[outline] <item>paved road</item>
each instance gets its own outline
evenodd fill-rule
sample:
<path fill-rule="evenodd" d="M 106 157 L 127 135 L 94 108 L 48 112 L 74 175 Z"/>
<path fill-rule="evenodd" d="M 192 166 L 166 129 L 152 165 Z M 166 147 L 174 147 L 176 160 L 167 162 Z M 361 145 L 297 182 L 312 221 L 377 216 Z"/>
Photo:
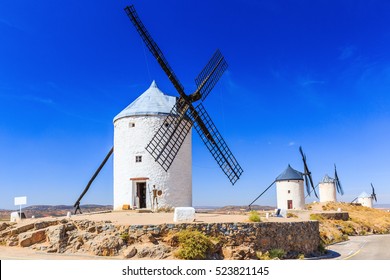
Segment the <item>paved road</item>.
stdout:
<path fill-rule="evenodd" d="M 344 242 L 329 246 L 327 249 L 335 252 L 335 258 L 338 259 L 361 260 L 390 260 L 390 235 L 371 235 L 367 236 L 352 236 L 349 241 Z"/>

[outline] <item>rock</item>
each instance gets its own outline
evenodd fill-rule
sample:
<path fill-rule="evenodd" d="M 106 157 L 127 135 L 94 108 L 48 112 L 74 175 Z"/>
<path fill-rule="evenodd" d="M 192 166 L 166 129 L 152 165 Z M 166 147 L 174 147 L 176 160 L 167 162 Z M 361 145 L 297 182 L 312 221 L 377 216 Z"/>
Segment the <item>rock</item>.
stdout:
<path fill-rule="evenodd" d="M 17 241 L 7 241 L 6 245 L 9 246 L 16 246 L 20 243 Z"/>
<path fill-rule="evenodd" d="M 40 229 L 42 230 L 32 231 L 34 232 L 21 233 L 19 236 L 19 246 L 24 247 L 28 247 L 32 245 L 40 242 L 46 240 L 46 230 L 44 229 Z"/>
<path fill-rule="evenodd" d="M 123 254 L 125 258 L 130 258 L 134 257 L 137 253 L 137 249 L 134 247 L 130 248 L 128 248 L 124 250 Z"/>
<path fill-rule="evenodd" d="M 140 258 L 146 258 L 144 257 L 153 258 L 162 259 L 167 257 L 167 253 L 168 255 L 171 251 L 171 249 L 163 245 L 155 245 L 157 246 L 149 247 L 145 247 L 136 255 Z"/>
<path fill-rule="evenodd" d="M 10 226 L 10 224 L 3 222 L 5 223 L 1 223 L 0 226 L 0 231 L 2 231 L 6 229 Z"/>
<path fill-rule="evenodd" d="M 154 234 L 148 234 L 147 236 L 150 242 L 156 245 L 158 244 L 158 242 L 156 238 L 154 238 L 156 237 L 152 235 Z"/>
<path fill-rule="evenodd" d="M 100 256 L 116 256 L 121 248 L 124 244 L 123 240 L 120 237 L 116 236 L 104 236 L 102 237 L 98 236 L 98 237 L 88 242 L 88 245 L 87 245 L 94 254 Z"/>

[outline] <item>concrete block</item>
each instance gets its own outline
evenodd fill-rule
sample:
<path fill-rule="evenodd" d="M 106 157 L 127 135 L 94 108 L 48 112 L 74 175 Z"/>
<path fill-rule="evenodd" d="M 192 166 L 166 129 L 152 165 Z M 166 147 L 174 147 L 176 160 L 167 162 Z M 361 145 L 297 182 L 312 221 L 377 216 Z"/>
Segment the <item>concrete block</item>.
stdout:
<path fill-rule="evenodd" d="M 11 212 L 10 217 L 10 222 L 16 222 L 20 221 L 20 219 L 19 212 Z"/>
<path fill-rule="evenodd" d="M 193 222 L 195 219 L 195 209 L 192 207 L 176 207 L 174 211 L 174 222 Z"/>

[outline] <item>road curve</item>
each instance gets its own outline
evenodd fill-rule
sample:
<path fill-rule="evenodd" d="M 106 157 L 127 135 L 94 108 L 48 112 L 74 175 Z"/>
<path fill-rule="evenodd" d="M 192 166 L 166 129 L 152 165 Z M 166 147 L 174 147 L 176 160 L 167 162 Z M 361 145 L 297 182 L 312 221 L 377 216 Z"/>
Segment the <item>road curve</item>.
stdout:
<path fill-rule="evenodd" d="M 334 252 L 340 255 L 335 259 L 354 260 L 390 260 L 390 235 L 379 235 L 357 236 L 351 236 L 350 240 L 332 245 L 328 246 L 327 249 Z"/>

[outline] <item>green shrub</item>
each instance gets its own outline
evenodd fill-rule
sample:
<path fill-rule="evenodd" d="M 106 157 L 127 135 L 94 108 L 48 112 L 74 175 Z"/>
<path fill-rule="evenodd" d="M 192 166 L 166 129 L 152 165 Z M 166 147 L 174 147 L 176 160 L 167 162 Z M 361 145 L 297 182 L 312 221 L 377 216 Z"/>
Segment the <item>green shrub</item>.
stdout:
<path fill-rule="evenodd" d="M 318 250 L 321 254 L 325 254 L 327 251 L 323 242 L 320 242 L 319 247 L 318 245 Z"/>
<path fill-rule="evenodd" d="M 257 211 L 251 211 L 249 215 L 249 220 L 252 222 L 261 222 L 260 216 L 259 215 Z"/>
<path fill-rule="evenodd" d="M 282 249 L 272 249 L 269 251 L 269 255 L 271 259 L 276 259 L 274 258 L 282 259 L 284 257 L 285 253 L 286 252 Z"/>
<path fill-rule="evenodd" d="M 313 220 L 320 221 L 324 220 L 323 216 L 322 216 L 319 214 L 310 214 L 310 220 Z"/>
<path fill-rule="evenodd" d="M 198 231 L 183 230 L 177 233 L 179 245 L 179 249 L 175 254 L 178 258 L 182 259 L 193 260 L 201 260 L 206 259 L 207 255 L 213 251 L 214 245 L 210 238 L 204 234 Z"/>
<path fill-rule="evenodd" d="M 257 254 L 256 255 L 258 259 L 263 260 L 271 260 L 270 256 L 268 251 L 264 253 L 263 253 L 260 251 L 255 253 Z"/>
<path fill-rule="evenodd" d="M 128 232 L 123 232 L 120 234 L 120 238 L 125 242 L 123 243 L 127 243 L 128 239 L 129 241 L 129 236 Z"/>
<path fill-rule="evenodd" d="M 287 218 L 297 218 L 299 217 L 295 214 L 290 212 L 288 213 L 287 214 Z"/>

